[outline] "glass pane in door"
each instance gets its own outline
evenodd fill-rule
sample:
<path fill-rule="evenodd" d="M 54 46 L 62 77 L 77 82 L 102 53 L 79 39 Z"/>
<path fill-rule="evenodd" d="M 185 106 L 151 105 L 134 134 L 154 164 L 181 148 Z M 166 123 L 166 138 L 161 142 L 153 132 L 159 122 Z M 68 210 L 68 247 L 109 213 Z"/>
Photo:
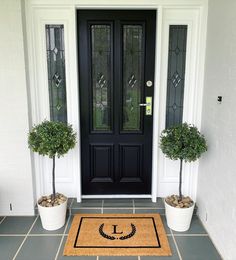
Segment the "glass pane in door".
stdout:
<path fill-rule="evenodd" d="M 92 87 L 93 107 L 92 112 L 93 110 L 92 130 L 98 131 L 111 130 L 111 25 L 91 25 L 91 52 Z"/>
<path fill-rule="evenodd" d="M 123 126 L 122 130 L 127 131 L 137 131 L 141 129 L 141 125 L 140 108 L 139 104 L 141 103 L 141 86 L 143 83 L 143 66 L 144 61 L 143 56 L 144 56 L 143 35 L 143 25 L 123 25 Z"/>

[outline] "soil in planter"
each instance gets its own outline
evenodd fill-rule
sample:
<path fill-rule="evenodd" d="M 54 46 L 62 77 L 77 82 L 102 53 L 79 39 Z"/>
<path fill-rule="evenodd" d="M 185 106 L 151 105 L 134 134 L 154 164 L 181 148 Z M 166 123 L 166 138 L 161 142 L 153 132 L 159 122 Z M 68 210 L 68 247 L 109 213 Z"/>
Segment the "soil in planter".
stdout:
<path fill-rule="evenodd" d="M 43 207 L 51 207 L 60 205 L 66 201 L 67 199 L 67 197 L 62 194 L 58 193 L 56 193 L 56 195 L 54 199 L 53 200 L 53 195 L 46 196 L 42 196 L 38 201 L 38 204 Z"/>
<path fill-rule="evenodd" d="M 178 195 L 172 195 L 170 196 L 169 196 L 165 199 L 166 203 L 173 207 L 180 208 L 187 208 L 191 207 L 194 203 L 192 199 L 188 196 L 185 197 L 183 196 L 181 201 L 180 198 Z"/>

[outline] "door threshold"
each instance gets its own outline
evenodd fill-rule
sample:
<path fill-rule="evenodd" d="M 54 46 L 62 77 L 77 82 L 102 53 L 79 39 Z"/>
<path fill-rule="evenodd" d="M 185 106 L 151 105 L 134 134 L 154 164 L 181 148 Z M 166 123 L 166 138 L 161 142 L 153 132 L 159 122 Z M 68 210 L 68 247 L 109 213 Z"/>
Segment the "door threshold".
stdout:
<path fill-rule="evenodd" d="M 151 194 L 145 195 L 147 194 L 134 195 L 130 194 L 132 195 L 127 195 L 123 194 L 125 195 L 119 194 L 120 195 L 114 194 L 116 195 L 82 195 L 82 199 L 102 199 L 117 198 L 117 199 L 130 198 L 134 199 L 137 198 L 152 198 L 152 195 Z"/>

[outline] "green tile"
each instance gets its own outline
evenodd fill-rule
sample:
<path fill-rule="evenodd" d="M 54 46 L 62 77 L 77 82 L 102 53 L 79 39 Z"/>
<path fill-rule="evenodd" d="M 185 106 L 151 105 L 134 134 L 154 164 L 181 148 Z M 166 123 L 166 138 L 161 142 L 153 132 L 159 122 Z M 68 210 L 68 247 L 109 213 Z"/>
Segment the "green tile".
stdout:
<path fill-rule="evenodd" d="M 191 223 L 189 230 L 188 230 L 184 232 L 178 232 L 173 230 L 173 233 L 176 234 L 207 234 L 207 233 L 198 217 L 199 216 L 193 215 Z"/>
<path fill-rule="evenodd" d="M 60 236 L 34 236 L 32 237 L 27 237 L 27 238 L 18 254 L 17 255 L 16 260 L 50 260 L 55 259 L 56 254 L 58 250 L 60 242 L 62 237 Z"/>
<path fill-rule="evenodd" d="M 0 259 L 4 260 L 13 259 L 16 253 L 24 238 L 24 236 L 19 237 L 15 236 L 13 237 L 1 236 L 0 239 Z"/>
<path fill-rule="evenodd" d="M 76 200 L 76 198 L 73 202 L 71 207 L 72 209 L 77 208 L 101 208 L 102 206 L 102 200 L 98 199 L 100 200 L 92 199 L 86 199 L 82 200 L 81 204 L 80 202 L 79 204 Z"/>
<path fill-rule="evenodd" d="M 115 208 L 119 207 L 124 208 L 133 208 L 133 200 L 127 199 L 108 199 L 104 200 L 104 202 L 103 207 L 106 208 L 112 207 L 112 208 L 114 207 Z"/>
<path fill-rule="evenodd" d="M 131 214 L 133 213 L 133 209 L 131 209 L 125 208 L 127 209 L 121 208 L 113 208 L 115 209 L 111 208 L 104 208 L 103 211 L 104 214 Z"/>
<path fill-rule="evenodd" d="M 151 208 L 147 209 L 143 208 L 144 209 L 136 208 L 135 209 L 135 213 L 140 214 L 152 213 L 156 213 L 164 215 L 165 214 L 165 210 L 163 209 L 159 209 Z"/>
<path fill-rule="evenodd" d="M 138 260 L 138 256 L 99 256 L 99 260 Z"/>
<path fill-rule="evenodd" d="M 171 234 L 171 233 L 170 229 L 167 225 L 166 217 L 163 215 L 161 215 L 162 222 L 164 226 L 166 233 L 167 234 Z"/>
<path fill-rule="evenodd" d="M 31 217 L 14 217 L 10 216 L 12 217 L 6 217 L 0 226 L 0 234 L 27 234 L 33 223 L 36 218 L 36 216 Z"/>
<path fill-rule="evenodd" d="M 152 199 L 135 199 L 134 201 L 135 207 L 140 208 L 159 208 L 163 209 L 164 207 L 163 199 L 161 198 L 157 198 L 157 202 L 155 202 L 155 203 L 150 200 Z"/>
<path fill-rule="evenodd" d="M 178 260 L 180 259 L 177 252 L 176 247 L 175 245 L 172 237 L 167 237 L 169 242 L 169 244 L 171 248 L 172 256 L 142 256 L 141 255 L 140 260 L 158 260 L 156 259 L 161 260 Z M 198 260 L 200 260 L 199 258 Z M 203 260 L 202 258 L 201 260 Z"/>
<path fill-rule="evenodd" d="M 65 234 L 68 234 L 73 220 L 73 217 L 75 216 L 71 215 L 68 221 L 68 223 Z"/>
<path fill-rule="evenodd" d="M 46 230 L 42 227 L 42 225 L 40 217 L 39 217 L 35 223 L 30 233 L 31 234 L 63 234 L 63 232 L 64 232 L 68 217 L 67 218 L 64 226 L 61 228 L 57 230 L 50 231 Z"/>
<path fill-rule="evenodd" d="M 57 260 L 64 260 L 68 259 L 77 260 L 95 260 L 98 258 L 95 256 L 63 256 L 63 252 L 67 237 L 66 239 L 66 236 L 63 240 L 63 242 L 61 246 Z"/>
<path fill-rule="evenodd" d="M 203 236 L 176 236 L 175 238 L 181 255 L 183 259 L 194 260 L 201 260 L 199 259 L 206 260 L 218 260 L 222 259 L 215 248 L 211 241 L 209 237 Z"/>
<path fill-rule="evenodd" d="M 79 214 L 99 214 L 101 213 L 101 209 L 89 209 L 83 208 L 81 209 L 71 209 L 71 213 L 72 215 Z"/>

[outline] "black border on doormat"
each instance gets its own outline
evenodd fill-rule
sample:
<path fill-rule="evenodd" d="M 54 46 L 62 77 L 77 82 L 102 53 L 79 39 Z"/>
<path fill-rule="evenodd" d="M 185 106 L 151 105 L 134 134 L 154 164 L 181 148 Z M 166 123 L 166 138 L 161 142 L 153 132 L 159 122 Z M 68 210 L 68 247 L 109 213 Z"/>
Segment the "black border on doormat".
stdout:
<path fill-rule="evenodd" d="M 104 217 L 100 216 L 102 217 L 81 217 L 77 233 L 76 238 L 74 244 L 74 248 L 161 248 L 161 246 L 157 230 L 155 222 L 154 217 Z M 158 245 L 156 246 L 77 246 L 77 241 L 79 236 L 80 230 L 82 223 L 83 219 L 152 219 L 153 224 L 155 232 Z"/>

